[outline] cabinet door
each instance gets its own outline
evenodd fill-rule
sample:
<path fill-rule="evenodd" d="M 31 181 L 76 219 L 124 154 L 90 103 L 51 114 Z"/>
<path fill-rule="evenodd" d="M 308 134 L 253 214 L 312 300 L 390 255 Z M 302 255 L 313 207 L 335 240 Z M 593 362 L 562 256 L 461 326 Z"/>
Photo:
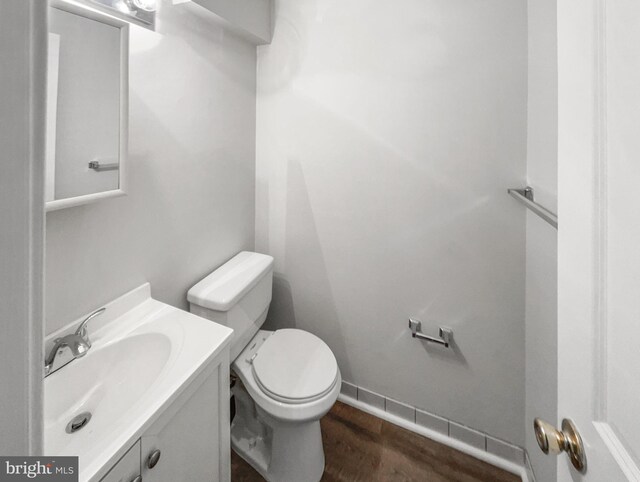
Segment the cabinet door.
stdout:
<path fill-rule="evenodd" d="M 140 474 L 141 464 L 140 465 L 141 451 L 141 444 L 139 439 L 131 448 L 114 466 L 101 480 L 101 482 L 134 482 Z"/>
<path fill-rule="evenodd" d="M 168 482 L 187 481 L 200 482 L 229 480 L 229 419 L 228 352 L 225 361 L 206 373 L 201 375 L 152 426 L 141 439 L 142 445 L 142 474 L 144 482 Z"/>

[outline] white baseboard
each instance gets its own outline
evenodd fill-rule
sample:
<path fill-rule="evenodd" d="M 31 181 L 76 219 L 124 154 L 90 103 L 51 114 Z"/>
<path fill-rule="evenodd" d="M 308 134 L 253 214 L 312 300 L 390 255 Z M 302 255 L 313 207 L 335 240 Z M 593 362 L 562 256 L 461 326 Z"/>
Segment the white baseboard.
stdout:
<path fill-rule="evenodd" d="M 442 444 L 453 448 L 480 460 L 490 464 L 521 477 L 523 482 L 535 482 L 531 469 L 527 465 L 528 458 L 525 454 L 525 460 L 522 465 L 490 453 L 438 432 L 434 431 L 402 418 L 383 410 L 341 393 L 338 398 L 342 402 L 389 422 Z"/>

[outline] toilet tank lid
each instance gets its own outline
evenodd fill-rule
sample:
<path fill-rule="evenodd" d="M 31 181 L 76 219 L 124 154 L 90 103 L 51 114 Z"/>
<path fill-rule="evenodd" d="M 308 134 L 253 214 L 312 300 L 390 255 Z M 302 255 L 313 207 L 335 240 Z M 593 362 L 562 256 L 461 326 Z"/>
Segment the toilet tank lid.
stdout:
<path fill-rule="evenodd" d="M 187 298 L 190 303 L 216 311 L 228 311 L 268 273 L 272 270 L 274 258 L 270 256 L 258 253 L 244 251 L 239 253 L 194 286 L 188 292 Z"/>

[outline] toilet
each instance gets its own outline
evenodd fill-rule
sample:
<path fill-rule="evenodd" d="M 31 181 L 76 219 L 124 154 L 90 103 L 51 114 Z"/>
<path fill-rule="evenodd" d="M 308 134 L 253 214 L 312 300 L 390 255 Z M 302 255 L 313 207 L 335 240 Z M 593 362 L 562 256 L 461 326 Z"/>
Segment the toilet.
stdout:
<path fill-rule="evenodd" d="M 319 419 L 331 409 L 339 394 L 341 383 L 341 375 L 335 358 L 329 347 L 320 338 L 306 331 L 295 329 L 261 330 L 272 298 L 273 257 L 251 252 L 241 252 L 190 289 L 188 295 L 191 313 L 230 327 L 234 330 L 230 351 L 231 369 L 240 381 L 233 386 L 232 393 L 235 397 L 236 413 L 231 425 L 231 445 L 233 450 L 270 482 L 316 482 L 321 479 L 324 469 L 324 453 Z"/>

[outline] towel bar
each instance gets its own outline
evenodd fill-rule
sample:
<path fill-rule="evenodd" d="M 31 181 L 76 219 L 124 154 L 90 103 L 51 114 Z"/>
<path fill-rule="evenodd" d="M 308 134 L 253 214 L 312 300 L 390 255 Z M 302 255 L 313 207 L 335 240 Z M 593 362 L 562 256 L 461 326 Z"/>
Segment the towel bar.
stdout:
<path fill-rule="evenodd" d="M 558 216 L 534 201 L 534 195 L 532 187 L 527 187 L 522 189 L 511 188 L 507 190 L 508 194 L 509 194 L 551 225 L 557 229 L 558 227 Z"/>

